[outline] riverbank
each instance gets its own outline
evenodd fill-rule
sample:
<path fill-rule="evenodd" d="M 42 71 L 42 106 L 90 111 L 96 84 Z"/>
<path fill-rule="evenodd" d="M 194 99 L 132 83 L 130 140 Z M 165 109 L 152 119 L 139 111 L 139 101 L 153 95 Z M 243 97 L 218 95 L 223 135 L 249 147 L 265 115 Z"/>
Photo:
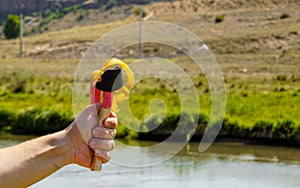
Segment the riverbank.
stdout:
<path fill-rule="evenodd" d="M 285 146 L 300 147 L 300 126 L 295 124 L 293 121 L 289 120 L 280 121 L 276 123 L 265 121 L 261 121 L 255 122 L 252 127 L 244 127 L 239 125 L 235 122 L 225 119 L 215 141 L 218 142 L 238 142 L 248 144 L 266 145 L 279 146 Z M 164 140 L 171 136 L 173 132 L 177 127 L 175 125 L 173 128 L 169 129 L 162 127 L 160 127 L 152 131 L 145 133 L 138 133 L 137 139 L 141 140 L 145 140 L 152 141 L 150 140 L 160 141 Z M 207 121 L 206 116 L 202 114 L 199 119 L 199 123 L 191 137 L 191 141 L 201 141 L 201 140 L 206 129 Z M 184 134 L 179 134 L 176 139 L 182 141 L 188 137 Z M 178 116 L 178 121 L 180 116 Z"/>
<path fill-rule="evenodd" d="M 250 144 L 258 144 L 282 146 L 287 146 L 300 147 L 300 126 L 290 120 L 279 121 L 275 123 L 264 121 L 255 122 L 253 126 L 249 127 L 241 126 L 235 122 L 233 122 L 229 119 L 225 119 L 215 142 L 240 142 Z M 24 134 L 39 135 L 47 134 L 61 130 L 68 126 L 73 120 L 72 114 L 67 112 L 60 111 L 56 109 L 46 108 L 29 108 L 26 110 L 22 110 L 16 114 L 10 111 L 0 110 L 0 126 L 4 132 L 20 135 Z M 149 120 L 137 126 L 143 131 L 139 132 L 131 130 L 121 124 L 117 129 L 117 138 L 122 138 L 153 141 L 161 141 L 166 139 L 171 135 L 172 135 L 175 129 L 179 129 L 180 133 L 176 139 L 181 141 L 191 137 L 191 141 L 200 141 L 207 127 L 208 117 L 204 114 L 199 115 L 197 127 L 190 127 L 193 125 L 194 121 L 192 117 L 185 119 L 184 125 L 188 125 L 190 126 L 177 127 L 177 124 L 180 118 L 180 114 L 173 114 L 165 117 L 164 121 L 155 129 L 150 131 L 146 130 L 153 125 L 153 121 Z"/>

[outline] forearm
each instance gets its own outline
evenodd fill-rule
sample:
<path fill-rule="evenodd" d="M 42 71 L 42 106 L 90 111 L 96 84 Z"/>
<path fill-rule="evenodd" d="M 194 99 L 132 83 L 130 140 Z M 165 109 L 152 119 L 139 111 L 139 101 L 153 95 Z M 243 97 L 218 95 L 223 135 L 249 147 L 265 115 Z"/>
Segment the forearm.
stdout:
<path fill-rule="evenodd" d="M 72 163 L 73 158 L 71 148 L 70 146 L 71 142 L 66 135 L 69 132 L 65 130 L 57 133 L 41 137 L 9 148 L 1 149 L 0 152 L 0 187 L 26 187 L 46 177 L 57 170 L 66 165 Z"/>

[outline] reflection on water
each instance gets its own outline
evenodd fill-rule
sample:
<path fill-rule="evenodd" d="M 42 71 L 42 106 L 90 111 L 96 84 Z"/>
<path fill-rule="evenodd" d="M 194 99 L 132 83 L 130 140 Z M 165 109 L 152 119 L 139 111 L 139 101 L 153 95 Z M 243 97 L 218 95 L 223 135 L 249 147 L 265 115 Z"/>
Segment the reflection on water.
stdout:
<path fill-rule="evenodd" d="M 4 133 L 0 133 L 0 148 L 12 146 L 17 144 L 23 141 L 24 141 L 34 138 L 34 136 L 22 135 L 17 135 L 19 136 Z"/>
<path fill-rule="evenodd" d="M 116 165 L 111 162 L 103 166 L 102 172 L 92 172 L 76 165 L 70 165 L 63 168 L 44 180 L 31 187 L 90 187 L 162 187 L 213 187 L 230 187 L 246 188 L 261 187 L 300 187 L 300 181 L 299 177 L 300 173 L 300 150 L 294 148 L 259 146 L 255 146 L 233 143 L 214 143 L 206 152 L 202 153 L 197 152 L 200 143 L 190 143 L 188 151 L 185 149 L 169 160 L 163 163 L 153 167 L 143 168 L 135 168 L 121 167 Z M 112 154 L 120 156 L 125 158 L 134 157 L 124 150 L 120 149 Z M 10 140 L 5 139 L 0 141 L 1 147 L 13 144 L 19 141 L 10 139 Z M 157 157 L 165 151 L 149 154 L 148 157 Z M 148 142 L 137 142 L 133 145 L 140 145 L 146 146 Z"/>

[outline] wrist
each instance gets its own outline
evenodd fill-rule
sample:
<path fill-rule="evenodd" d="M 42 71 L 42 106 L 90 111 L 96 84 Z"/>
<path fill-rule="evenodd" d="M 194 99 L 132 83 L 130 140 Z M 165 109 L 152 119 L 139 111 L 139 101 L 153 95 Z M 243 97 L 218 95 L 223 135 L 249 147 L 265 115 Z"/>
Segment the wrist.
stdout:
<path fill-rule="evenodd" d="M 76 164 L 89 168 L 91 164 L 92 151 L 85 141 L 84 140 L 80 132 L 77 127 L 76 122 L 75 120 L 71 125 L 64 130 L 66 132 L 66 136 L 65 136 L 68 147 L 69 164 Z"/>
<path fill-rule="evenodd" d="M 68 130 L 64 130 L 53 134 L 53 138 L 50 144 L 53 148 L 56 148 L 53 151 L 59 158 L 57 162 L 58 162 L 59 166 L 63 167 L 64 166 L 72 163 L 73 157 L 73 147 L 69 147 L 73 145 L 72 144 L 71 140 L 68 134 Z"/>

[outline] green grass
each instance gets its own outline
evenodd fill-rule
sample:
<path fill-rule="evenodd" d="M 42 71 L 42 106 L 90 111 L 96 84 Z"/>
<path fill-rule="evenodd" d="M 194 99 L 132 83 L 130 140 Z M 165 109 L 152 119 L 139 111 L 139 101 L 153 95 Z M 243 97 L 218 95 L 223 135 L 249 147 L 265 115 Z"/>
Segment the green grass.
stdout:
<path fill-rule="evenodd" d="M 43 134 L 67 127 L 73 118 L 72 93 L 73 76 L 79 59 L 28 59 L 1 59 L 0 64 L 1 68 L 0 85 L 0 129 L 14 133 Z M 254 77 L 248 74 L 228 74 L 226 70 L 231 70 L 235 69 L 236 64 L 221 64 L 221 68 L 225 71 L 227 106 L 224 123 L 220 135 L 235 135 L 254 138 L 269 134 L 271 138 L 286 139 L 293 142 L 299 133 L 300 119 L 298 115 L 300 100 L 300 89 L 299 85 L 300 79 L 296 74 L 284 74 L 285 70 L 276 74 L 271 71 L 296 69 L 297 63 L 286 66 L 277 65 L 278 70 L 269 64 L 257 65 L 248 65 L 247 69 L 259 71 L 263 70 L 273 73 Z M 143 134 L 139 130 L 148 131 L 150 121 L 162 125 L 148 134 L 158 134 L 170 132 L 176 128 L 174 121 L 180 117 L 181 112 L 180 99 L 173 87 L 166 82 L 154 78 L 144 80 L 135 86 L 132 91 L 129 100 L 130 109 L 138 122 L 120 111 L 118 119 L 122 120 L 117 130 L 119 137 L 138 137 Z M 185 57 L 179 57 L 169 59 L 183 68 L 190 65 L 185 69 L 187 73 L 193 75 L 192 79 L 199 93 L 200 111 L 200 121 L 196 133 L 202 134 L 210 113 L 211 98 L 207 82 L 204 76 L 196 71 Z M 193 117 L 186 117 L 185 121 L 187 125 L 193 121 Z M 135 59 L 126 59 L 125 62 L 133 62 Z M 150 105 L 154 99 L 156 105 Z M 157 98 L 164 101 L 163 105 Z M 151 117 L 151 112 L 156 114 Z M 160 119 L 165 116 L 164 120 Z"/>
<path fill-rule="evenodd" d="M 238 124 L 248 127 L 254 126 L 252 125 L 259 120 L 266 120 L 272 122 L 276 122 L 281 121 L 286 119 L 290 119 L 294 121 L 299 124 L 300 122 L 300 118 L 297 112 L 299 112 L 300 108 L 298 104 L 300 104 L 300 92 L 295 93 L 286 91 L 284 92 L 274 92 L 266 94 L 262 93 L 248 94 L 243 90 L 243 94 L 234 92 L 227 94 L 227 107 L 226 116 L 229 118 L 238 122 Z"/>

